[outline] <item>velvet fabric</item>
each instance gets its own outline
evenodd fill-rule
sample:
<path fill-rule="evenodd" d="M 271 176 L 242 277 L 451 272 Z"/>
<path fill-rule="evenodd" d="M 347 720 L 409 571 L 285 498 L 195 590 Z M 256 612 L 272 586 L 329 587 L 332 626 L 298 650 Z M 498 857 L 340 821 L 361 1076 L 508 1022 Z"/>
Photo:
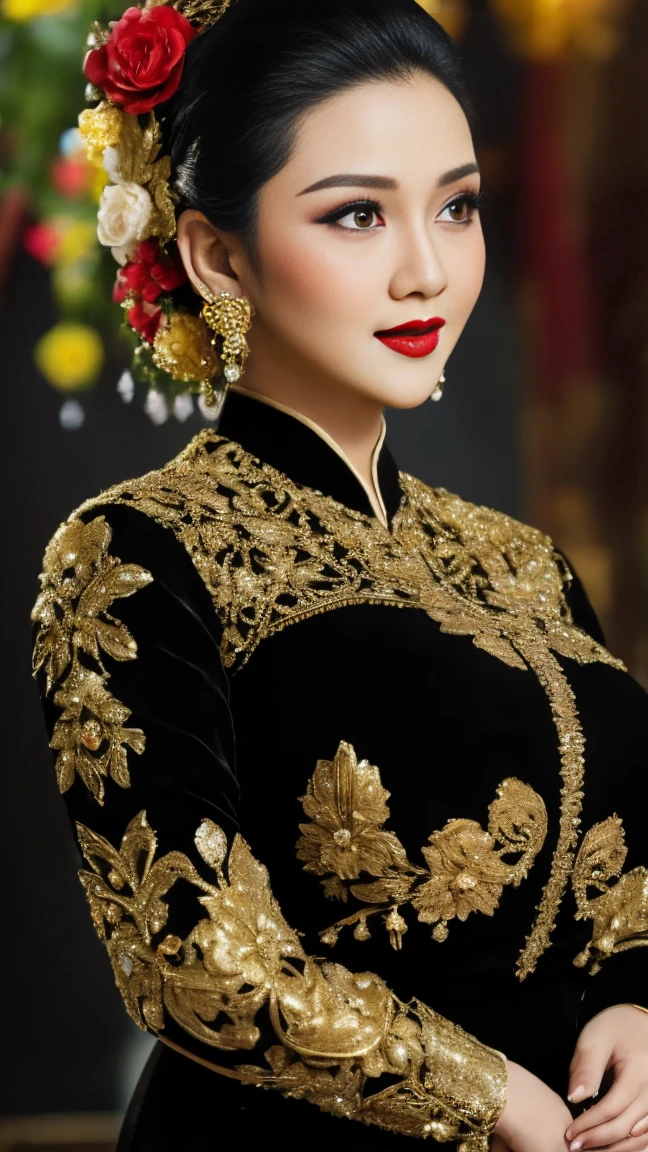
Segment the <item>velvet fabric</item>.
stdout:
<path fill-rule="evenodd" d="M 245 666 L 233 675 L 225 671 L 219 654 L 220 626 L 207 590 L 186 551 L 171 533 L 137 510 L 108 503 L 82 515 L 88 520 L 104 514 L 112 529 L 111 555 L 150 570 L 154 582 L 118 605 L 118 615 L 138 642 L 138 659 L 126 663 L 106 658 L 110 691 L 133 712 L 127 723 L 146 732 L 145 753 L 130 758 L 131 787 L 123 790 L 108 782 L 106 805 L 99 807 L 79 778 L 64 796 L 71 816 L 118 846 L 128 821 L 142 809 L 158 835 L 158 852 L 183 851 L 199 866 L 193 835 L 202 818 L 210 817 L 230 835 L 241 830 L 256 857 L 269 868 L 273 892 L 289 924 L 302 932 L 306 952 L 320 957 L 325 950 L 317 934 L 346 914 L 295 858 L 303 796 L 318 759 L 332 759 L 342 739 L 378 768 L 390 796 L 388 829 L 394 830 L 417 865 L 432 832 L 460 816 L 483 824 L 498 785 L 507 777 L 521 778 L 543 797 L 550 822 L 545 843 L 520 887 L 506 886 L 493 916 L 474 912 L 464 922 L 454 919 L 444 943 L 433 940 L 429 926 L 410 916 L 401 952 L 392 949 L 387 933 L 377 926 L 365 942 L 346 929 L 328 955 L 351 970 L 377 972 L 401 999 L 419 998 L 566 1095 L 569 1064 L 580 1028 L 600 1009 L 626 1001 L 648 1005 L 648 951 L 641 947 L 608 958 L 594 977 L 572 963 L 591 935 L 591 924 L 576 920 L 574 897 L 566 890 L 550 945 L 532 974 L 520 982 L 514 968 L 548 877 L 560 816 L 561 776 L 556 734 L 546 695 L 535 675 L 509 666 L 473 644 L 470 636 L 448 635 L 422 610 L 366 603 L 325 612 L 262 641 Z M 132 1100 L 118 1152 L 201 1151 L 236 1142 L 242 1148 L 269 1140 L 351 1152 L 412 1147 L 412 1140 L 325 1115 L 311 1105 L 227 1080 L 158 1043 Z M 645 735 L 648 730 L 648 696 L 632 676 L 601 663 L 584 664 L 558 657 L 575 696 L 587 743 L 582 825 L 585 829 L 615 813 L 623 820 L 629 852 L 625 870 L 648 862 L 646 839 Z M 324 492 L 348 507 L 373 515 L 366 492 L 350 468 L 316 432 L 291 416 L 240 394 L 230 396 L 219 432 L 302 485 Z M 184 937 L 196 923 L 195 893 L 180 882 L 172 891 L 170 930 Z M 380 455 L 377 479 L 391 521 L 402 499 L 398 470 L 386 445 Z M 599 640 L 601 629 L 577 577 L 568 595 L 575 622 Z M 241 1054 L 213 1053 L 169 1022 L 167 1036 L 209 1061 L 237 1064 Z M 50 735 L 61 712 L 49 697 L 43 701 Z"/>

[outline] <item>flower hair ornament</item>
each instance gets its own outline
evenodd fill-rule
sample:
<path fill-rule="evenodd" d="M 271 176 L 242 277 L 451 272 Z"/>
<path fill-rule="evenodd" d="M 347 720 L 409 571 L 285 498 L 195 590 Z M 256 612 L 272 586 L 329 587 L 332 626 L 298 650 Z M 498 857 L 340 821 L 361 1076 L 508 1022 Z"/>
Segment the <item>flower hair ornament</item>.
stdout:
<path fill-rule="evenodd" d="M 112 298 L 124 308 L 127 325 L 136 338 L 132 375 L 173 400 L 186 391 L 202 393 L 211 420 L 220 414 L 228 385 L 241 377 L 249 351 L 245 338 L 254 311 L 248 301 L 224 294 L 215 298 L 206 292 L 203 310 L 199 316 L 176 243 L 176 209 L 180 199 L 171 184 L 171 158 L 163 152 L 162 132 L 156 111 L 177 92 L 190 40 L 221 17 L 232 0 L 178 0 L 172 4 L 147 0 L 143 7 L 129 7 L 120 19 L 105 28 L 96 23 L 91 28 L 84 67 L 88 107 L 79 115 L 79 128 L 92 162 L 104 169 L 106 182 L 98 209 L 98 237 L 101 244 L 110 248 L 119 266 Z"/>

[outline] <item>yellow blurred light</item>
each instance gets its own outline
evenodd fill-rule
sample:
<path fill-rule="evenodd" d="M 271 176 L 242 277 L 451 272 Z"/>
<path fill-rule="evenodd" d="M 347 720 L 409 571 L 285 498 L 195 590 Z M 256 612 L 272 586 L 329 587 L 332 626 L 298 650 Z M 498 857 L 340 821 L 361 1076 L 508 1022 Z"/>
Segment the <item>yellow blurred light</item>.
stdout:
<path fill-rule="evenodd" d="M 54 256 L 54 263 L 58 265 L 69 265 L 90 255 L 98 243 L 96 225 L 88 221 L 72 221 L 66 223 L 61 227 L 59 245 Z"/>
<path fill-rule="evenodd" d="M 503 19 L 509 30 L 516 47 L 532 59 L 548 60 L 559 56 L 572 47 L 594 58 L 606 58 L 614 52 L 619 42 L 615 20 L 625 6 L 627 0 L 491 0 L 492 10 Z"/>
<path fill-rule="evenodd" d="M 0 0 L 0 10 L 5 18 L 15 21 L 26 22 L 45 15 L 51 15 L 60 13 L 76 6 L 79 0 Z"/>
<path fill-rule="evenodd" d="M 51 385 L 59 391 L 73 391 L 91 386 L 102 368 L 104 353 L 101 337 L 95 329 L 83 324 L 62 322 L 56 325 L 41 337 L 35 348 L 34 355 L 36 365 Z"/>
<path fill-rule="evenodd" d="M 417 0 L 421 7 L 436 19 L 452 37 L 456 39 L 460 37 L 465 27 L 467 19 L 467 9 L 466 0 Z"/>

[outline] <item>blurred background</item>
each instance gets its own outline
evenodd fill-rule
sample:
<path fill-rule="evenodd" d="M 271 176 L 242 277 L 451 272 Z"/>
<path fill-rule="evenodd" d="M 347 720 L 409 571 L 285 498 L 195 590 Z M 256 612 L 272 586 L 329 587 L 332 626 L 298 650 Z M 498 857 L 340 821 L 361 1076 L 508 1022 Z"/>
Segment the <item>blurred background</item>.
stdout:
<path fill-rule="evenodd" d="M 475 501 L 497 507 L 549 531 L 579 573 L 602 620 L 609 645 L 648 687 L 648 494 L 647 477 L 648 317 L 648 95 L 648 0 L 420 0 L 459 41 L 478 114 L 476 147 L 489 202 L 482 215 L 489 253 L 484 292 L 448 368 L 445 401 L 411 414 L 390 414 L 392 446 L 402 468 Z M 205 422 L 191 400 L 149 393 L 125 371 L 131 353 L 120 334 L 121 309 L 109 301 L 115 265 L 96 240 L 96 207 L 103 183 L 100 169 L 88 165 L 75 126 L 85 96 L 80 60 L 91 20 L 116 18 L 124 10 L 96 0 L 0 0 L 0 352 L 4 554 L 3 582 L 5 671 L 0 845 L 5 855 L 2 1025 L 5 1063 L 0 1081 L 0 1150 L 64 1148 L 106 1152 L 113 1147 L 121 1113 L 149 1047 L 122 1009 L 102 947 L 94 935 L 76 875 L 78 861 L 54 778 L 35 687 L 30 678 L 30 614 L 45 543 L 76 504 L 107 485 L 165 463 Z"/>

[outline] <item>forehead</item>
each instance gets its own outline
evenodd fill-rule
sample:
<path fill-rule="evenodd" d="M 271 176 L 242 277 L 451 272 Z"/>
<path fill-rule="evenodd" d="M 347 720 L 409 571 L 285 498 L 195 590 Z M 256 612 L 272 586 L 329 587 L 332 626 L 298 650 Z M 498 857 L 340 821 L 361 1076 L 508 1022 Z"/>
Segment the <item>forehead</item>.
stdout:
<path fill-rule="evenodd" d="M 379 81 L 360 84 L 330 98 L 304 114 L 300 123 L 291 159 L 284 170 L 285 178 L 306 184 L 336 172 L 371 172 L 405 179 L 425 175 L 426 181 L 441 173 L 475 159 L 474 147 L 468 123 L 459 103 L 441 83 L 428 75 L 417 74 L 409 80 Z"/>

